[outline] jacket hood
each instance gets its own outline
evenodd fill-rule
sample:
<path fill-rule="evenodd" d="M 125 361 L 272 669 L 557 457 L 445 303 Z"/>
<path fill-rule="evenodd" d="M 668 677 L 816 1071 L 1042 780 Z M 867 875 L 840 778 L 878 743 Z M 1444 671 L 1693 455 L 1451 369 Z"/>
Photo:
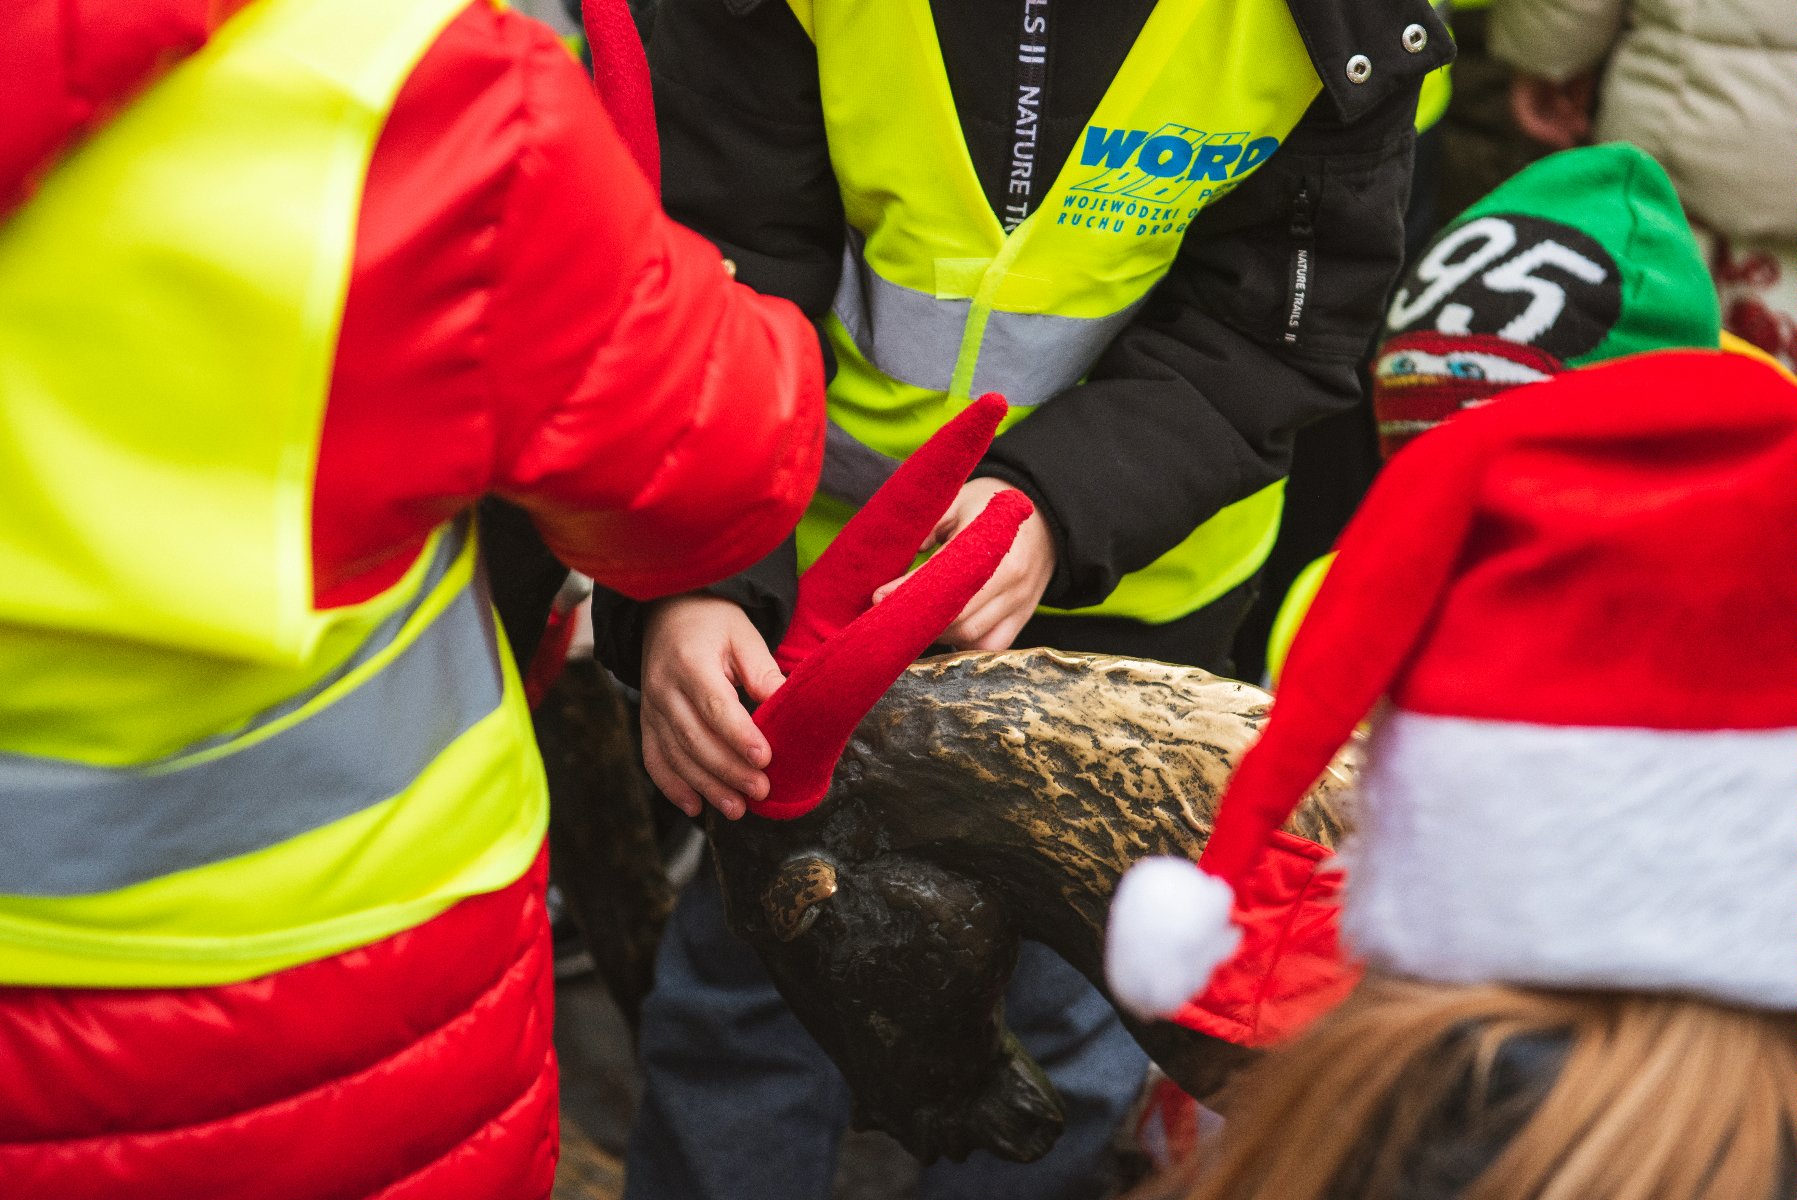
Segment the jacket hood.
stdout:
<path fill-rule="evenodd" d="M 0 111 L 7 115 L 0 123 L 0 218 L 20 207 L 61 153 L 105 121 L 160 74 L 198 49 L 246 0 L 13 0 L 0 8 Z"/>

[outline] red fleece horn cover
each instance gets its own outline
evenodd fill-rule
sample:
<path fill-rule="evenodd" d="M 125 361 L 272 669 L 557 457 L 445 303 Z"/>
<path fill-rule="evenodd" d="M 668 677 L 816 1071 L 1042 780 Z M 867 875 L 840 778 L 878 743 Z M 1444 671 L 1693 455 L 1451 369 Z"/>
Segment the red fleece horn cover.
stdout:
<path fill-rule="evenodd" d="M 748 807 L 761 817 L 790 820 L 810 812 L 823 799 L 836 764 L 860 720 L 883 695 L 902 671 L 942 632 L 997 568 L 1034 506 L 1022 492 L 1008 489 L 995 495 L 980 515 L 904 584 L 797 666 L 787 680 L 753 716 L 772 748 L 769 797 Z"/>
<path fill-rule="evenodd" d="M 652 187 L 659 195 L 660 183 L 659 147 L 649 73 L 643 44 L 626 0 L 582 0 L 582 19 L 591 60 L 595 87 L 619 134 Z"/>
<path fill-rule="evenodd" d="M 782 671 L 788 674 L 869 608 L 874 590 L 909 571 L 918 551 L 985 452 L 1009 406 L 999 394 L 985 394 L 940 429 L 896 470 L 801 578 L 794 616 L 775 657 Z"/>

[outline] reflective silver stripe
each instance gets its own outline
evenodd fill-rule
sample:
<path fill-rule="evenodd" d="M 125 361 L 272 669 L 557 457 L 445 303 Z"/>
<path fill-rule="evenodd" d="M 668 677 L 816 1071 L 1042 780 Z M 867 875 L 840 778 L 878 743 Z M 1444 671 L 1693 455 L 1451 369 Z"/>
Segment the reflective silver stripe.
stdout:
<path fill-rule="evenodd" d="M 950 386 L 972 300 L 939 300 L 934 295 L 889 282 L 874 272 L 864 259 L 865 237 L 851 226 L 845 246 L 843 270 L 832 309 L 864 357 L 891 378 L 923 388 L 945 392 Z"/>
<path fill-rule="evenodd" d="M 883 279 L 865 260 L 863 235 L 851 228 L 845 247 L 844 268 L 832 309 L 864 357 L 888 377 L 919 387 L 946 392 L 950 387 L 973 302 L 967 299 L 945 299 Z M 1000 391 L 1012 406 L 1035 407 L 1080 380 L 1121 330 L 1126 327 L 1143 302 L 1139 301 L 1103 318 L 1077 318 L 1054 315 L 993 311 L 987 319 L 969 395 Z"/>
<path fill-rule="evenodd" d="M 896 471 L 900 461 L 865 445 L 832 421 L 827 424 L 824 463 L 818 486 L 818 492 L 860 507 L 865 504 L 871 497 Z"/>
<path fill-rule="evenodd" d="M 17 754 L 0 754 L 0 895 L 71 896 L 111 890 L 273 846 L 378 804 L 404 790 L 450 744 L 499 705 L 504 691 L 497 638 L 483 577 L 477 578 L 380 671 L 314 715 L 242 749 L 183 768 L 177 758 L 139 767 L 111 768 Z M 392 642 L 400 626 L 387 621 L 359 652 L 359 662 Z M 289 702 L 257 718 L 263 725 L 294 706 Z M 452 557 L 462 538 L 445 537 Z"/>
<path fill-rule="evenodd" d="M 975 396 L 994 391 L 1004 394 L 1012 406 L 1035 407 L 1082 379 L 1116 336 L 1130 323 L 1141 301 L 1103 318 L 1074 318 L 1043 314 L 1026 314 L 994 311 L 988 318 L 969 394 Z"/>

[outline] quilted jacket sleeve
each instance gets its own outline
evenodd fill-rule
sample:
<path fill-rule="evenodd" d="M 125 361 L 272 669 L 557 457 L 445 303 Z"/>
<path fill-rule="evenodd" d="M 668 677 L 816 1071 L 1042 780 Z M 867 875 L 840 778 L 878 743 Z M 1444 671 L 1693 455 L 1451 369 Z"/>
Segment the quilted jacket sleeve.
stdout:
<path fill-rule="evenodd" d="M 12 210 L 29 197 L 37 181 L 61 152 L 154 80 L 165 69 L 199 47 L 245 0 L 147 0 L 127 5 L 109 5 L 91 0 L 12 0 L 0 9 L 0 140 L 0 216 Z"/>
<path fill-rule="evenodd" d="M 552 551 L 605 586 L 639 599 L 699 587 L 749 565 L 775 547 L 795 525 L 815 486 L 823 448 L 823 374 L 815 333 L 796 307 L 726 281 L 723 259 L 710 242 L 668 220 L 578 68 L 546 38 L 522 75 L 531 129 L 497 235 L 506 272 L 492 297 L 490 346 L 508 348 L 490 372 L 506 425 L 496 440 L 495 491 L 530 512 Z"/>

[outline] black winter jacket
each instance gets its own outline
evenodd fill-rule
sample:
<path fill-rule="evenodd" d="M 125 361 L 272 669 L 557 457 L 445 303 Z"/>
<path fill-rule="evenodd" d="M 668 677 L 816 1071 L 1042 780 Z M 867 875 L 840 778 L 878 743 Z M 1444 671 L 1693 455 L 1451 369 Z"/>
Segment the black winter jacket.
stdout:
<path fill-rule="evenodd" d="M 1002 478 L 1029 493 L 1052 529 L 1059 561 L 1043 602 L 1064 608 L 1096 604 L 1127 574 L 1161 556 L 1217 511 L 1284 477 L 1296 428 L 1359 399 L 1358 363 L 1377 328 L 1385 296 L 1401 264 L 1419 80 L 1452 57 L 1451 39 L 1425 0 L 1288 0 L 1325 88 L 1276 154 L 1231 194 L 1199 213 L 1166 279 L 1087 376 L 996 441 L 978 473 Z M 715 241 L 750 286 L 790 299 L 818 321 L 828 313 L 841 269 L 845 223 L 825 137 L 814 47 L 783 0 L 661 0 L 649 46 L 662 146 L 664 202 L 672 215 Z M 949 80 L 972 160 L 995 211 L 1002 212 L 1009 173 L 1019 4 L 997 0 L 930 0 Z M 1037 159 L 1053 168 L 1065 160 L 1153 8 L 1154 0 L 1052 0 L 1052 37 Z M 770 643 L 784 630 L 796 590 L 791 545 L 756 568 L 711 590 L 742 603 Z M 640 610 L 619 597 L 599 598 L 600 656 L 627 678 L 635 674 Z M 1302 252 L 1309 286 L 1295 342 L 1285 341 L 1294 275 Z M 1372 65 L 1363 83 L 1351 82 L 1348 63 L 1360 55 Z"/>

